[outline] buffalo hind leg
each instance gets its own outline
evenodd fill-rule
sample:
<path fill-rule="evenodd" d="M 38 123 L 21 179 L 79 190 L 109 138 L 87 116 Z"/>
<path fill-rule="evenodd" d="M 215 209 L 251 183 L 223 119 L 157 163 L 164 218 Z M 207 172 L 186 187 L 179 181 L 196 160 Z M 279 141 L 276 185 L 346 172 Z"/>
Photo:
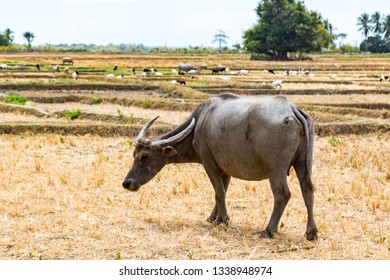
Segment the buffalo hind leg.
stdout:
<path fill-rule="evenodd" d="M 270 220 L 265 230 L 261 231 L 259 235 L 265 237 L 272 238 L 277 231 L 277 228 L 285 208 L 291 196 L 291 194 L 288 188 L 287 181 L 286 172 L 282 176 L 280 173 L 274 174 L 270 174 L 270 179 L 269 177 L 272 192 L 274 199 L 274 205 Z"/>
<path fill-rule="evenodd" d="M 314 188 L 312 184 L 308 179 L 308 175 L 306 169 L 306 165 L 304 160 L 298 160 L 293 165 L 297 175 L 300 185 L 305 204 L 307 209 L 308 217 L 306 233 L 306 239 L 310 241 L 313 240 L 317 240 L 318 237 L 317 234 L 318 231 L 314 219 L 314 215 L 313 211 L 314 203 Z"/>

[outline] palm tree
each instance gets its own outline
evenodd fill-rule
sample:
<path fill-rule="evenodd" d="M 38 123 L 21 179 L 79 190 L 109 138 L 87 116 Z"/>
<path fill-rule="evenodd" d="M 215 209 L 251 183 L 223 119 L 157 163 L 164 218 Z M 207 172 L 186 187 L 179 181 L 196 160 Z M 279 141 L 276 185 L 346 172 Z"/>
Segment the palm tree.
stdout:
<path fill-rule="evenodd" d="M 357 21 L 358 21 L 357 25 L 361 27 L 357 30 L 360 31 L 362 31 L 362 33 L 364 36 L 366 40 L 365 39 L 366 52 L 367 50 L 367 40 L 368 34 L 369 34 L 371 30 L 371 26 L 369 25 L 370 21 L 370 17 L 369 14 L 365 13 L 362 14 L 362 15 L 358 17 Z"/>
<path fill-rule="evenodd" d="M 375 12 L 375 13 L 371 15 L 370 22 L 371 23 L 373 24 L 372 29 L 375 34 L 380 34 L 382 31 L 382 27 L 381 16 L 380 12 Z"/>
<path fill-rule="evenodd" d="M 32 32 L 28 31 L 28 32 L 23 33 L 23 35 L 27 41 L 28 45 L 28 51 L 32 51 L 31 44 L 33 40 L 35 37 L 35 36 Z"/>
<path fill-rule="evenodd" d="M 382 24 L 382 30 L 384 34 L 384 38 L 385 38 L 389 39 L 390 37 L 390 15 L 388 15 L 384 17 Z"/>
<path fill-rule="evenodd" d="M 11 45 L 13 41 L 13 39 L 14 39 L 12 34 L 14 33 L 13 31 L 8 28 L 4 30 L 4 34 L 6 41 L 7 39 L 8 45 Z"/>
<path fill-rule="evenodd" d="M 212 43 L 214 44 L 214 43 L 218 42 L 219 46 L 219 51 L 221 51 L 222 47 L 222 45 L 226 45 L 227 43 L 226 39 L 230 39 L 229 38 L 225 33 L 223 30 L 218 30 L 218 33 L 214 35 L 214 39 Z"/>

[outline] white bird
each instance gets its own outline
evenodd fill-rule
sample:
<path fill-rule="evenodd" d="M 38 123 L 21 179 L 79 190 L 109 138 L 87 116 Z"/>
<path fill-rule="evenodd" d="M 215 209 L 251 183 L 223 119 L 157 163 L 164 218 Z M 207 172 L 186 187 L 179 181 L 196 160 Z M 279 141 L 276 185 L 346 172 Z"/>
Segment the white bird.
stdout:
<path fill-rule="evenodd" d="M 172 69 L 171 71 L 174 76 L 177 76 L 178 75 L 178 71 L 176 69 Z"/>
<path fill-rule="evenodd" d="M 196 74 L 200 73 L 200 70 L 202 69 L 197 70 L 199 69 L 192 69 L 188 71 L 188 74 Z"/>
<path fill-rule="evenodd" d="M 281 86 L 283 82 L 282 80 L 276 80 L 272 82 L 272 86 L 277 88 L 281 88 L 283 86 Z"/>
<path fill-rule="evenodd" d="M 115 75 L 110 73 L 111 74 L 105 74 L 106 77 L 111 78 L 115 77 Z"/>
<path fill-rule="evenodd" d="M 249 74 L 249 70 L 245 70 L 244 69 L 240 70 L 238 75 L 245 75 L 245 76 Z"/>
<path fill-rule="evenodd" d="M 118 74 L 117 79 L 122 79 L 123 77 L 123 75 L 119 75 Z"/>
<path fill-rule="evenodd" d="M 164 75 L 160 72 L 154 72 L 154 75 L 157 76 L 162 76 Z"/>
<path fill-rule="evenodd" d="M 77 76 L 78 76 L 77 72 L 73 72 L 72 74 L 72 78 L 75 80 L 77 80 Z"/>
<path fill-rule="evenodd" d="M 179 84 L 176 80 L 172 80 L 169 82 L 173 85 L 175 85 Z"/>

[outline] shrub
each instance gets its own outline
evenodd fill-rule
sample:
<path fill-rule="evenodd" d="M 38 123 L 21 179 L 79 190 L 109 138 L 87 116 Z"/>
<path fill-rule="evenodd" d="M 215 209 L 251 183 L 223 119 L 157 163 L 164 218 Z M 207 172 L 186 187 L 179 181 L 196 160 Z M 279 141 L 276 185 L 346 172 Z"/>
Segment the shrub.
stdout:
<path fill-rule="evenodd" d="M 70 110 L 65 110 L 63 114 L 64 114 L 65 117 L 71 120 L 77 119 L 81 114 L 81 110 L 79 109 L 74 109 Z"/>
<path fill-rule="evenodd" d="M 27 98 L 23 96 L 19 95 L 12 94 L 8 96 L 7 96 L 5 100 L 6 103 L 14 104 L 19 105 L 25 105 L 27 101 Z"/>
<path fill-rule="evenodd" d="M 117 107 L 117 112 L 119 117 L 124 120 L 131 121 L 134 119 L 134 114 L 132 113 L 127 117 L 124 113 L 123 111 L 118 108 Z"/>
<path fill-rule="evenodd" d="M 124 112 L 118 108 L 117 107 L 117 112 L 119 117 L 122 118 L 126 117 L 125 116 Z"/>
<path fill-rule="evenodd" d="M 329 144 L 330 142 L 331 146 L 335 147 L 343 143 L 342 142 L 342 141 L 336 137 L 334 136 L 332 136 L 330 140 L 329 139 Z"/>
<path fill-rule="evenodd" d="M 151 100 L 147 98 L 145 99 L 143 99 L 141 105 L 142 108 L 145 109 L 150 108 L 151 106 Z"/>
<path fill-rule="evenodd" d="M 100 104 L 102 102 L 102 98 L 100 96 L 97 96 L 93 97 L 90 103 L 92 105 Z"/>

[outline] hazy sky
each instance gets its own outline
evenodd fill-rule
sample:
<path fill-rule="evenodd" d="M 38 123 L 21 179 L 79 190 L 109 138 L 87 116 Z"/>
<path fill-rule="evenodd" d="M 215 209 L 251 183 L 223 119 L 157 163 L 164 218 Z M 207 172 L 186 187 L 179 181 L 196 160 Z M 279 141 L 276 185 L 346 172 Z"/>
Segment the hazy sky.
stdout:
<path fill-rule="evenodd" d="M 230 37 L 229 44 L 242 43 L 243 32 L 254 25 L 257 20 L 254 10 L 260 0 L 0 0 L 0 31 L 9 28 L 14 31 L 14 41 L 21 44 L 26 42 L 22 35 L 26 31 L 34 32 L 35 38 L 32 45 L 68 43 L 104 44 L 115 43 L 142 43 L 148 46 L 211 46 L 215 35 L 218 30 L 222 30 Z M 358 30 L 357 19 L 362 13 L 371 13 L 378 11 L 386 15 L 390 14 L 389 0 L 303 0 L 308 10 L 315 10 L 332 23 L 336 33 L 348 33 L 347 39 L 343 41 L 354 45 L 359 44 L 364 39 Z"/>

